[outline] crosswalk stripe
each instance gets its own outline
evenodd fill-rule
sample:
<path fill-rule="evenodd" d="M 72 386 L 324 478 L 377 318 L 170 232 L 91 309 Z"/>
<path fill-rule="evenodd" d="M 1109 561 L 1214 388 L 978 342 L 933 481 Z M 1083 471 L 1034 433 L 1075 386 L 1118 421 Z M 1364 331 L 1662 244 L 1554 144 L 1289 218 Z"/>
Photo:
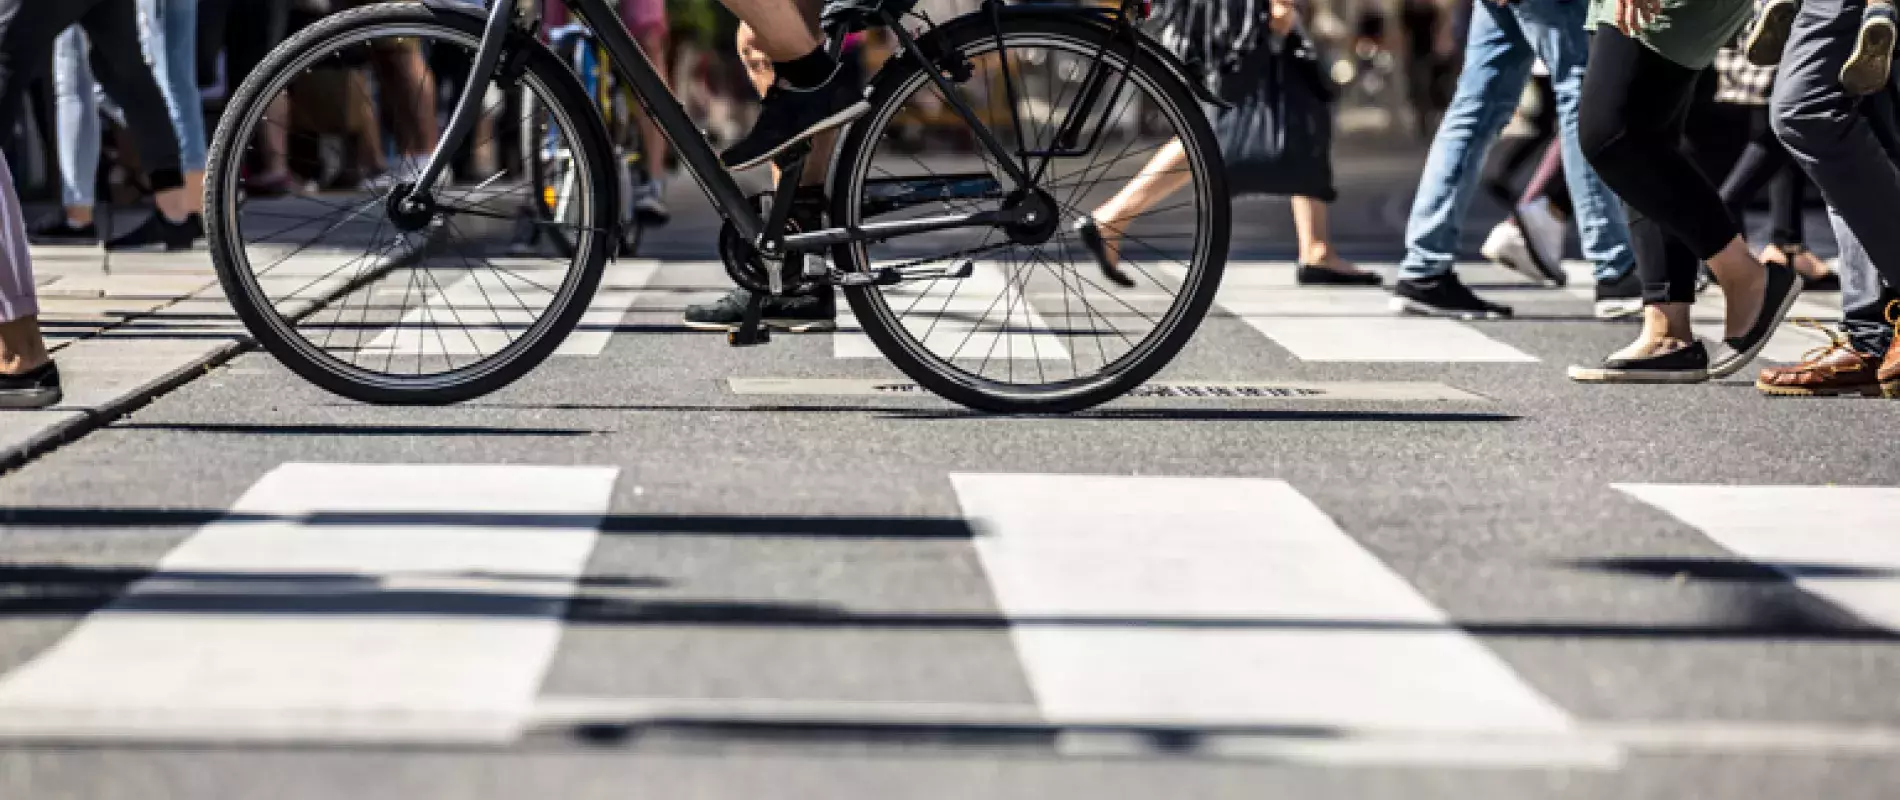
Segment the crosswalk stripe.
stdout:
<path fill-rule="evenodd" d="M 1070 361 L 1069 351 L 1030 301 L 1012 282 L 1005 267 L 994 262 L 976 262 L 971 277 L 960 280 L 924 281 L 883 288 L 882 293 L 907 329 L 931 352 L 943 358 Z M 841 304 L 838 313 L 839 331 L 833 335 L 834 357 L 844 359 L 884 358 L 849 308 Z"/>
<path fill-rule="evenodd" d="M 1256 479 L 954 473 L 951 481 L 978 534 L 975 544 L 1044 715 L 1057 725 L 1155 720 L 1173 723 L 1445 732 L 1508 731 L 1545 735 L 1570 732 L 1572 720 L 1338 527 L 1298 491 L 1282 481 Z M 1383 752 L 1378 758 L 1490 761 L 1510 757 L 1476 747 Z M 1600 763 L 1616 755 L 1600 748 L 1519 753 L 1527 758 Z"/>
<path fill-rule="evenodd" d="M 0 736 L 506 742 L 525 724 L 561 633 L 563 611 L 593 547 L 617 472 L 615 468 L 466 465 L 375 465 L 291 463 L 273 469 L 240 498 L 224 519 L 207 524 L 161 559 L 155 570 L 31 662 L 0 679 Z"/>
<path fill-rule="evenodd" d="M 554 292 L 566 278 L 567 268 L 528 267 L 546 262 L 498 259 L 494 270 L 471 270 L 445 286 L 429 285 L 429 299 L 408 310 L 396 323 L 378 333 L 357 351 L 358 357 L 427 355 L 483 356 L 503 350 L 548 311 Z M 555 355 L 598 356 L 658 268 L 657 260 L 631 259 L 610 263 L 604 271 L 601 285 L 575 329 L 556 350 Z"/>
<path fill-rule="evenodd" d="M 658 271 L 661 262 L 648 259 L 625 259 L 610 263 L 605 270 L 599 290 L 578 324 L 556 351 L 554 355 L 577 356 L 599 356 L 642 292 Z"/>
<path fill-rule="evenodd" d="M 1674 485 L 1670 484 L 1617 484 L 1614 488 L 1674 516 L 1737 555 L 1784 573 L 1801 589 L 1829 601 L 1868 622 L 1900 632 L 1900 524 L 1900 487 Z"/>
<path fill-rule="evenodd" d="M 1389 311 L 1389 292 L 1363 288 L 1294 287 L 1288 269 L 1261 269 L 1259 263 L 1231 262 L 1216 299 L 1219 306 L 1303 361 L 1346 362 L 1535 363 L 1540 359 L 1487 335 L 1472 326 L 1458 320 L 1400 316 Z M 1184 273 L 1174 269 L 1177 280 Z"/>

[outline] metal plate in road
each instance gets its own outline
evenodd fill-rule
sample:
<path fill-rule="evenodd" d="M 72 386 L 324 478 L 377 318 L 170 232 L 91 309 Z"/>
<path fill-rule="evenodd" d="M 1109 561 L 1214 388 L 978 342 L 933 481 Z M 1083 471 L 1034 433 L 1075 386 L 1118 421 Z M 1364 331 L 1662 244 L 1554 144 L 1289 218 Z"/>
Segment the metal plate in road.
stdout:
<path fill-rule="evenodd" d="M 1490 402 L 1489 398 L 1436 382 L 1294 382 L 1167 381 L 1143 384 L 1126 395 L 1131 398 L 1210 400 L 1268 400 L 1387 402 L 1453 401 L 1462 402 Z M 902 396 L 929 395 L 928 391 L 915 383 L 901 380 L 830 378 L 733 378 L 727 380 L 732 393 L 742 395 Z"/>

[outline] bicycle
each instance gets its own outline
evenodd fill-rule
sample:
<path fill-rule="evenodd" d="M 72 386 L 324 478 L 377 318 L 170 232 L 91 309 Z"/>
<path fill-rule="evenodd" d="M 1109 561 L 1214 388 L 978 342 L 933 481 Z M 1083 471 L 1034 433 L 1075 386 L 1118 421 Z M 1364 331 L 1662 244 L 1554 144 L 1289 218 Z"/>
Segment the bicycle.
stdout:
<path fill-rule="evenodd" d="M 1173 56 L 1138 28 L 1150 9 L 1146 0 L 1122 0 L 1119 6 L 983 3 L 978 9 L 938 24 L 910 11 L 916 0 L 833 0 L 820 20 L 827 45 L 836 54 L 847 34 L 875 28 L 897 45 L 865 89 L 871 110 L 838 135 L 818 225 L 795 223 L 791 203 L 810 143 L 782 153 L 777 190 L 748 199 L 603 0 L 561 0 L 601 41 L 617 74 L 659 126 L 725 223 L 719 250 L 729 277 L 754 293 L 743 323 L 727 339 L 735 347 L 768 342 L 758 314 L 765 295 L 840 290 L 865 337 L 905 375 L 942 397 L 981 411 L 1061 414 L 1122 396 L 1176 357 L 1205 316 L 1224 270 L 1231 215 L 1220 154 L 1203 108 L 1220 105 Z M 244 79 L 214 138 L 208 176 L 208 232 L 222 287 L 255 339 L 298 375 L 338 395 L 379 404 L 441 404 L 478 397 L 513 382 L 549 356 L 588 311 L 621 225 L 606 127 L 574 74 L 538 39 L 538 3 L 497 0 L 484 15 L 448 0 L 369 6 L 333 15 L 290 38 Z M 473 51 L 473 68 L 432 157 L 415 179 L 361 203 L 252 209 L 240 202 L 243 150 L 291 77 L 353 49 L 406 38 Z M 573 154 L 574 207 L 567 218 L 537 222 L 572 238 L 572 254 L 560 257 L 494 257 L 468 229 L 509 216 L 492 205 L 525 190 L 524 169 L 503 169 L 458 192 L 437 185 L 445 164 L 466 142 L 491 91 L 528 88 L 547 111 L 548 131 Z M 1173 139 L 1185 149 L 1189 184 L 1171 205 L 1122 222 L 1121 265 L 1142 284 L 1122 294 L 1107 286 L 1073 231 L 1079 217 Z M 895 120 L 931 116 L 949 123 L 922 154 L 886 143 Z M 929 26 L 913 35 L 907 19 Z"/>
<path fill-rule="evenodd" d="M 550 47 L 569 62 L 605 123 L 614 151 L 613 165 L 620 205 L 618 257 L 637 256 L 642 232 L 649 221 L 641 218 L 632 207 L 633 192 L 642 170 L 657 175 L 665 165 L 647 165 L 631 110 L 632 91 L 615 77 L 606 48 L 582 26 L 570 25 L 550 32 Z M 574 153 L 549 133 L 547 115 L 535 94 L 524 87 L 519 94 L 521 147 L 533 156 L 528 159 L 530 185 L 525 210 L 533 215 L 517 240 L 520 247 L 532 247 L 545 240 L 558 254 L 572 257 L 575 243 L 557 227 L 539 223 L 570 221 L 575 205 Z"/>

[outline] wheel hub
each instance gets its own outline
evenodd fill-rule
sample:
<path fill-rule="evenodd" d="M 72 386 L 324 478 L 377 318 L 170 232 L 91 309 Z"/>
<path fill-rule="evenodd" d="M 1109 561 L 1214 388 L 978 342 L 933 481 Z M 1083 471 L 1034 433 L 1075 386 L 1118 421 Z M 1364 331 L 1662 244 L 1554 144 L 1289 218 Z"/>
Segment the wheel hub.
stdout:
<path fill-rule="evenodd" d="M 403 232 L 412 232 L 420 230 L 430 224 L 437 215 L 437 209 L 432 197 L 411 197 L 415 186 L 410 183 L 402 183 L 393 188 L 389 196 L 386 206 L 388 217 L 394 227 Z"/>
<path fill-rule="evenodd" d="M 1002 229 L 1014 243 L 1033 246 L 1043 244 L 1053 237 L 1059 226 L 1059 217 L 1056 212 L 1057 204 L 1053 197 L 1044 190 L 1037 188 L 1029 191 L 1018 190 L 1005 200 L 1004 209 L 1017 211 L 1020 215 L 1020 221 L 1004 225 Z"/>

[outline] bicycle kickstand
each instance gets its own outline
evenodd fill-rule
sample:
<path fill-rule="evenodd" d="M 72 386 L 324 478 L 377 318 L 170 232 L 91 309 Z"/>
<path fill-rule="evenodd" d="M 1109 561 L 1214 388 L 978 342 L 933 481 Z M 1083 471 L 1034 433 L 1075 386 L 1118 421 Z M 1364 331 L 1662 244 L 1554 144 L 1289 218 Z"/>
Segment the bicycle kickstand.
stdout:
<path fill-rule="evenodd" d="M 744 347 L 770 343 L 770 331 L 762 325 L 762 308 L 767 295 L 757 292 L 750 292 L 739 328 L 728 333 L 728 344 L 733 347 Z"/>
<path fill-rule="evenodd" d="M 772 205 L 764 224 L 764 229 L 755 245 L 763 256 L 773 296 L 783 295 L 785 288 L 784 262 L 790 257 L 783 250 L 783 237 L 795 193 L 807 159 L 812 151 L 810 142 L 799 142 L 773 159 L 781 170 Z M 770 342 L 770 332 L 762 324 L 762 307 L 767 297 L 767 293 L 752 291 L 749 295 L 739 328 L 728 333 L 728 344 L 734 347 L 759 345 Z"/>

